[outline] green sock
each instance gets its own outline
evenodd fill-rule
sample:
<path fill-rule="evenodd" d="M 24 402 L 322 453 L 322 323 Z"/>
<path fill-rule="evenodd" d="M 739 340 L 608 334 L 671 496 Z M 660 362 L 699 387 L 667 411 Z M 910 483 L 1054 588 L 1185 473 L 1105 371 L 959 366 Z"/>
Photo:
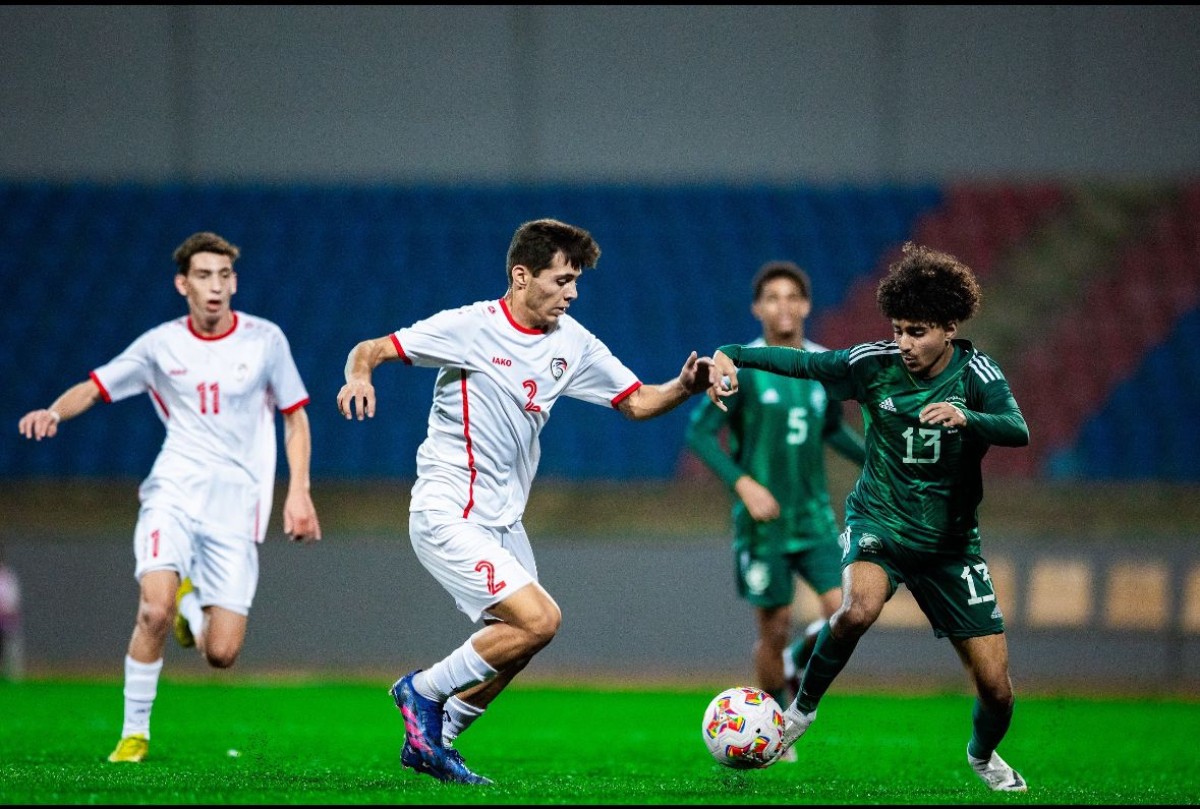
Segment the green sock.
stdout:
<path fill-rule="evenodd" d="M 998 746 L 1010 726 L 1012 715 L 1012 710 L 1002 713 L 989 710 L 980 698 L 976 698 L 972 714 L 973 733 L 968 745 L 968 754 L 978 759 L 988 759 Z"/>
<path fill-rule="evenodd" d="M 828 623 L 823 619 L 819 619 L 812 622 L 807 626 L 803 635 L 795 640 L 788 646 L 786 651 L 792 661 L 796 671 L 802 673 L 815 647 L 816 640 L 820 632 Z"/>
<path fill-rule="evenodd" d="M 832 635 L 830 627 L 827 622 L 818 633 L 815 647 L 805 670 L 796 704 L 801 712 L 810 713 L 815 710 L 819 701 L 850 658 L 858 642 L 857 638 L 851 641 L 840 641 Z"/>

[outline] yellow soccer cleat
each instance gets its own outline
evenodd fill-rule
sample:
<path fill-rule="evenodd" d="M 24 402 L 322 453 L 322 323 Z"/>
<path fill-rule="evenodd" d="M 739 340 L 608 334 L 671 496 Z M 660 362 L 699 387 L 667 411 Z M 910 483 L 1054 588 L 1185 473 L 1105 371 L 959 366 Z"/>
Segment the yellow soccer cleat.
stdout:
<path fill-rule="evenodd" d="M 184 596 L 194 591 L 194 587 L 190 577 L 185 577 L 181 582 L 176 594 L 176 606 L 177 610 L 174 620 L 174 635 L 181 648 L 191 648 L 195 646 L 195 638 L 188 622 L 179 607 Z"/>
<path fill-rule="evenodd" d="M 115 749 L 108 757 L 108 762 L 130 762 L 135 763 L 143 761 L 148 752 L 148 738 L 142 734 L 132 734 L 121 739 Z"/>

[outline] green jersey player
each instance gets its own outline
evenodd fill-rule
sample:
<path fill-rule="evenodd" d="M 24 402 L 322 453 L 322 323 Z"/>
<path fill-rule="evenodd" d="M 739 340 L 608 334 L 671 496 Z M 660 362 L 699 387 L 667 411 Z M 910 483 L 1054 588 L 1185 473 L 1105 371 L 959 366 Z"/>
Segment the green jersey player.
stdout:
<path fill-rule="evenodd" d="M 841 603 L 841 552 L 837 542 L 837 526 L 826 483 L 825 444 L 861 467 L 864 461 L 863 438 L 843 420 L 841 403 L 830 398 L 821 382 L 749 370 L 740 375 L 741 395 L 727 401 L 725 411 L 703 398 L 692 411 L 686 435 L 690 450 L 735 494 L 732 510 L 735 579 L 738 595 L 755 608 L 757 631 L 752 656 L 758 686 L 786 706 L 795 695 L 786 688 L 790 679 L 794 684 L 820 628 Z M 752 281 L 752 314 L 762 325 L 762 335 L 750 345 L 788 346 L 808 350 L 825 350 L 804 337 L 804 324 L 811 311 L 811 281 L 802 268 L 790 261 L 770 261 L 760 267 Z M 792 610 L 797 575 L 816 593 L 822 615 L 790 649 Z"/>
<path fill-rule="evenodd" d="M 820 634 L 804 672 L 799 694 L 785 712 L 785 750 L 793 744 L 813 722 L 819 700 L 848 661 L 857 644 L 901 583 L 908 587 L 938 637 L 949 637 L 977 692 L 966 756 L 975 773 L 994 791 L 1026 791 L 1026 781 L 995 752 L 1011 722 L 1014 702 L 1003 619 L 981 549 L 977 510 L 982 498 L 981 461 L 990 445 L 1017 447 L 1029 444 L 1028 427 L 999 366 L 967 340 L 957 338 L 958 326 L 977 312 L 981 295 L 973 271 L 948 254 L 908 243 L 877 289 L 877 303 L 892 325 L 893 339 L 833 351 L 813 352 L 781 347 L 722 346 L 714 355 L 714 383 L 708 395 L 719 408 L 739 387 L 737 368 L 753 368 L 787 376 L 821 380 L 834 398 L 858 400 L 864 418 L 867 459 L 855 487 L 846 500 L 843 546 L 843 602 Z"/>

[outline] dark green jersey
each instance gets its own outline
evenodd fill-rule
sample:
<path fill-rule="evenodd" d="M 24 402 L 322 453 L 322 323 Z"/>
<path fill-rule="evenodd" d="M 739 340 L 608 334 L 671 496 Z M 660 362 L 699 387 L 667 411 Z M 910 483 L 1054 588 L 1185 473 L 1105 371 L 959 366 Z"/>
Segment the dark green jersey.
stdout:
<path fill-rule="evenodd" d="M 808 352 L 789 348 L 728 346 L 719 348 L 740 368 L 755 368 L 786 376 L 821 380 L 832 397 L 859 401 L 864 421 L 867 459 L 861 475 L 846 502 L 846 523 L 866 522 L 890 533 L 901 543 L 920 550 L 979 552 L 978 506 L 982 498 L 981 461 L 990 445 L 1021 446 L 1028 444 L 1028 428 L 1006 380 L 996 363 L 966 340 L 955 339 L 954 356 L 947 368 L 932 380 L 916 379 L 903 365 L 895 341 L 867 343 L 836 351 Z M 948 401 L 964 412 L 968 423 L 962 429 L 920 424 L 919 413 L 927 404 Z"/>
<path fill-rule="evenodd" d="M 861 439 L 844 423 L 840 403 L 830 398 L 820 381 L 785 377 L 763 371 L 748 371 L 739 377 L 740 394 L 726 401 L 728 413 L 721 410 L 704 397 L 693 410 L 687 430 L 687 444 L 696 454 L 730 489 L 742 475 L 748 475 L 771 491 L 781 507 L 777 530 L 768 533 L 786 543 L 779 553 L 792 553 L 822 542 L 831 542 L 836 535 L 836 521 L 827 490 L 824 447 L 826 440 L 845 456 L 861 464 L 864 458 Z M 734 497 L 733 522 L 740 529 L 753 523 L 740 499 Z M 727 426 L 728 452 L 720 444 L 720 432 Z M 820 346 L 806 342 L 806 350 L 822 350 Z M 751 345 L 765 345 L 761 338 Z"/>

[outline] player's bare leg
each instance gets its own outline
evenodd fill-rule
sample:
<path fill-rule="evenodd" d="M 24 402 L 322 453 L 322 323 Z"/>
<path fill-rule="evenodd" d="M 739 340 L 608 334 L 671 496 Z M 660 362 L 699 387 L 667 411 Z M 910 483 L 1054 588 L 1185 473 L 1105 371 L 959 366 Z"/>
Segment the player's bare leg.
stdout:
<path fill-rule="evenodd" d="M 497 672 L 493 678 L 455 694 L 454 698 L 475 709 L 462 718 L 466 720 L 453 735 L 466 729 L 528 664 L 555 636 L 561 623 L 561 611 L 551 596 L 538 583 L 531 583 L 493 607 L 486 619 L 486 626 L 471 637 L 472 646 Z"/>
<path fill-rule="evenodd" d="M 779 700 L 781 706 L 786 706 L 799 692 L 801 678 L 814 649 L 819 632 L 842 603 L 841 587 L 834 587 L 818 595 L 818 599 L 822 617 L 812 621 L 806 626 L 802 635 L 787 646 L 783 655 L 784 675 L 790 694 L 786 700 Z"/>
<path fill-rule="evenodd" d="M 891 592 L 888 576 L 884 568 L 869 562 L 855 561 L 843 570 L 842 604 L 819 633 L 813 653 L 805 670 L 798 696 L 784 712 L 785 723 L 783 752 L 789 749 L 804 734 L 815 718 L 818 702 L 848 661 L 862 636 L 877 620 Z"/>
<path fill-rule="evenodd" d="M 442 780 L 473 784 L 490 784 L 489 780 L 472 772 L 466 765 L 458 751 L 443 742 L 447 715 L 452 725 L 450 739 L 481 715 L 486 707 L 555 635 L 561 623 L 561 611 L 547 592 L 533 581 L 490 608 L 489 623 L 452 654 L 426 671 L 412 672 L 392 686 L 392 694 L 406 721 L 406 742 L 401 754 L 402 764 Z"/>
<path fill-rule="evenodd" d="M 1003 633 L 984 636 L 952 640 L 953 644 L 976 690 L 977 698 L 973 711 L 972 735 L 967 747 L 968 762 L 977 775 L 994 791 L 1026 791 L 1027 785 L 1023 777 L 1003 760 L 995 751 L 1010 726 L 1015 701 L 1009 672 L 1007 642 Z"/>
<path fill-rule="evenodd" d="M 163 662 L 163 654 L 168 633 L 171 629 L 175 608 L 174 600 L 180 577 L 172 570 L 155 570 L 143 574 L 139 583 L 139 602 L 135 624 L 127 650 L 125 661 L 124 700 L 124 717 L 120 742 L 107 759 L 111 762 L 141 762 L 148 753 L 150 715 L 157 692 L 157 685 Z"/>
<path fill-rule="evenodd" d="M 490 608 L 489 613 L 498 620 L 491 622 L 472 636 L 472 644 L 481 657 L 500 673 L 519 662 L 521 669 L 535 655 L 551 642 L 561 626 L 561 611 L 554 599 L 537 582 L 531 582 Z"/>
<path fill-rule="evenodd" d="M 755 612 L 758 634 L 753 647 L 752 656 L 758 687 L 771 695 L 783 706 L 790 702 L 791 696 L 786 694 L 786 683 L 784 671 L 783 654 L 790 638 L 791 630 L 791 608 L 787 605 L 776 607 L 764 607 L 756 608 Z"/>
<path fill-rule="evenodd" d="M 248 623 L 248 616 L 240 614 L 226 608 L 215 606 L 203 607 L 204 619 L 202 631 L 196 635 L 197 647 L 211 666 L 215 668 L 229 668 L 234 664 L 243 647 Z"/>

